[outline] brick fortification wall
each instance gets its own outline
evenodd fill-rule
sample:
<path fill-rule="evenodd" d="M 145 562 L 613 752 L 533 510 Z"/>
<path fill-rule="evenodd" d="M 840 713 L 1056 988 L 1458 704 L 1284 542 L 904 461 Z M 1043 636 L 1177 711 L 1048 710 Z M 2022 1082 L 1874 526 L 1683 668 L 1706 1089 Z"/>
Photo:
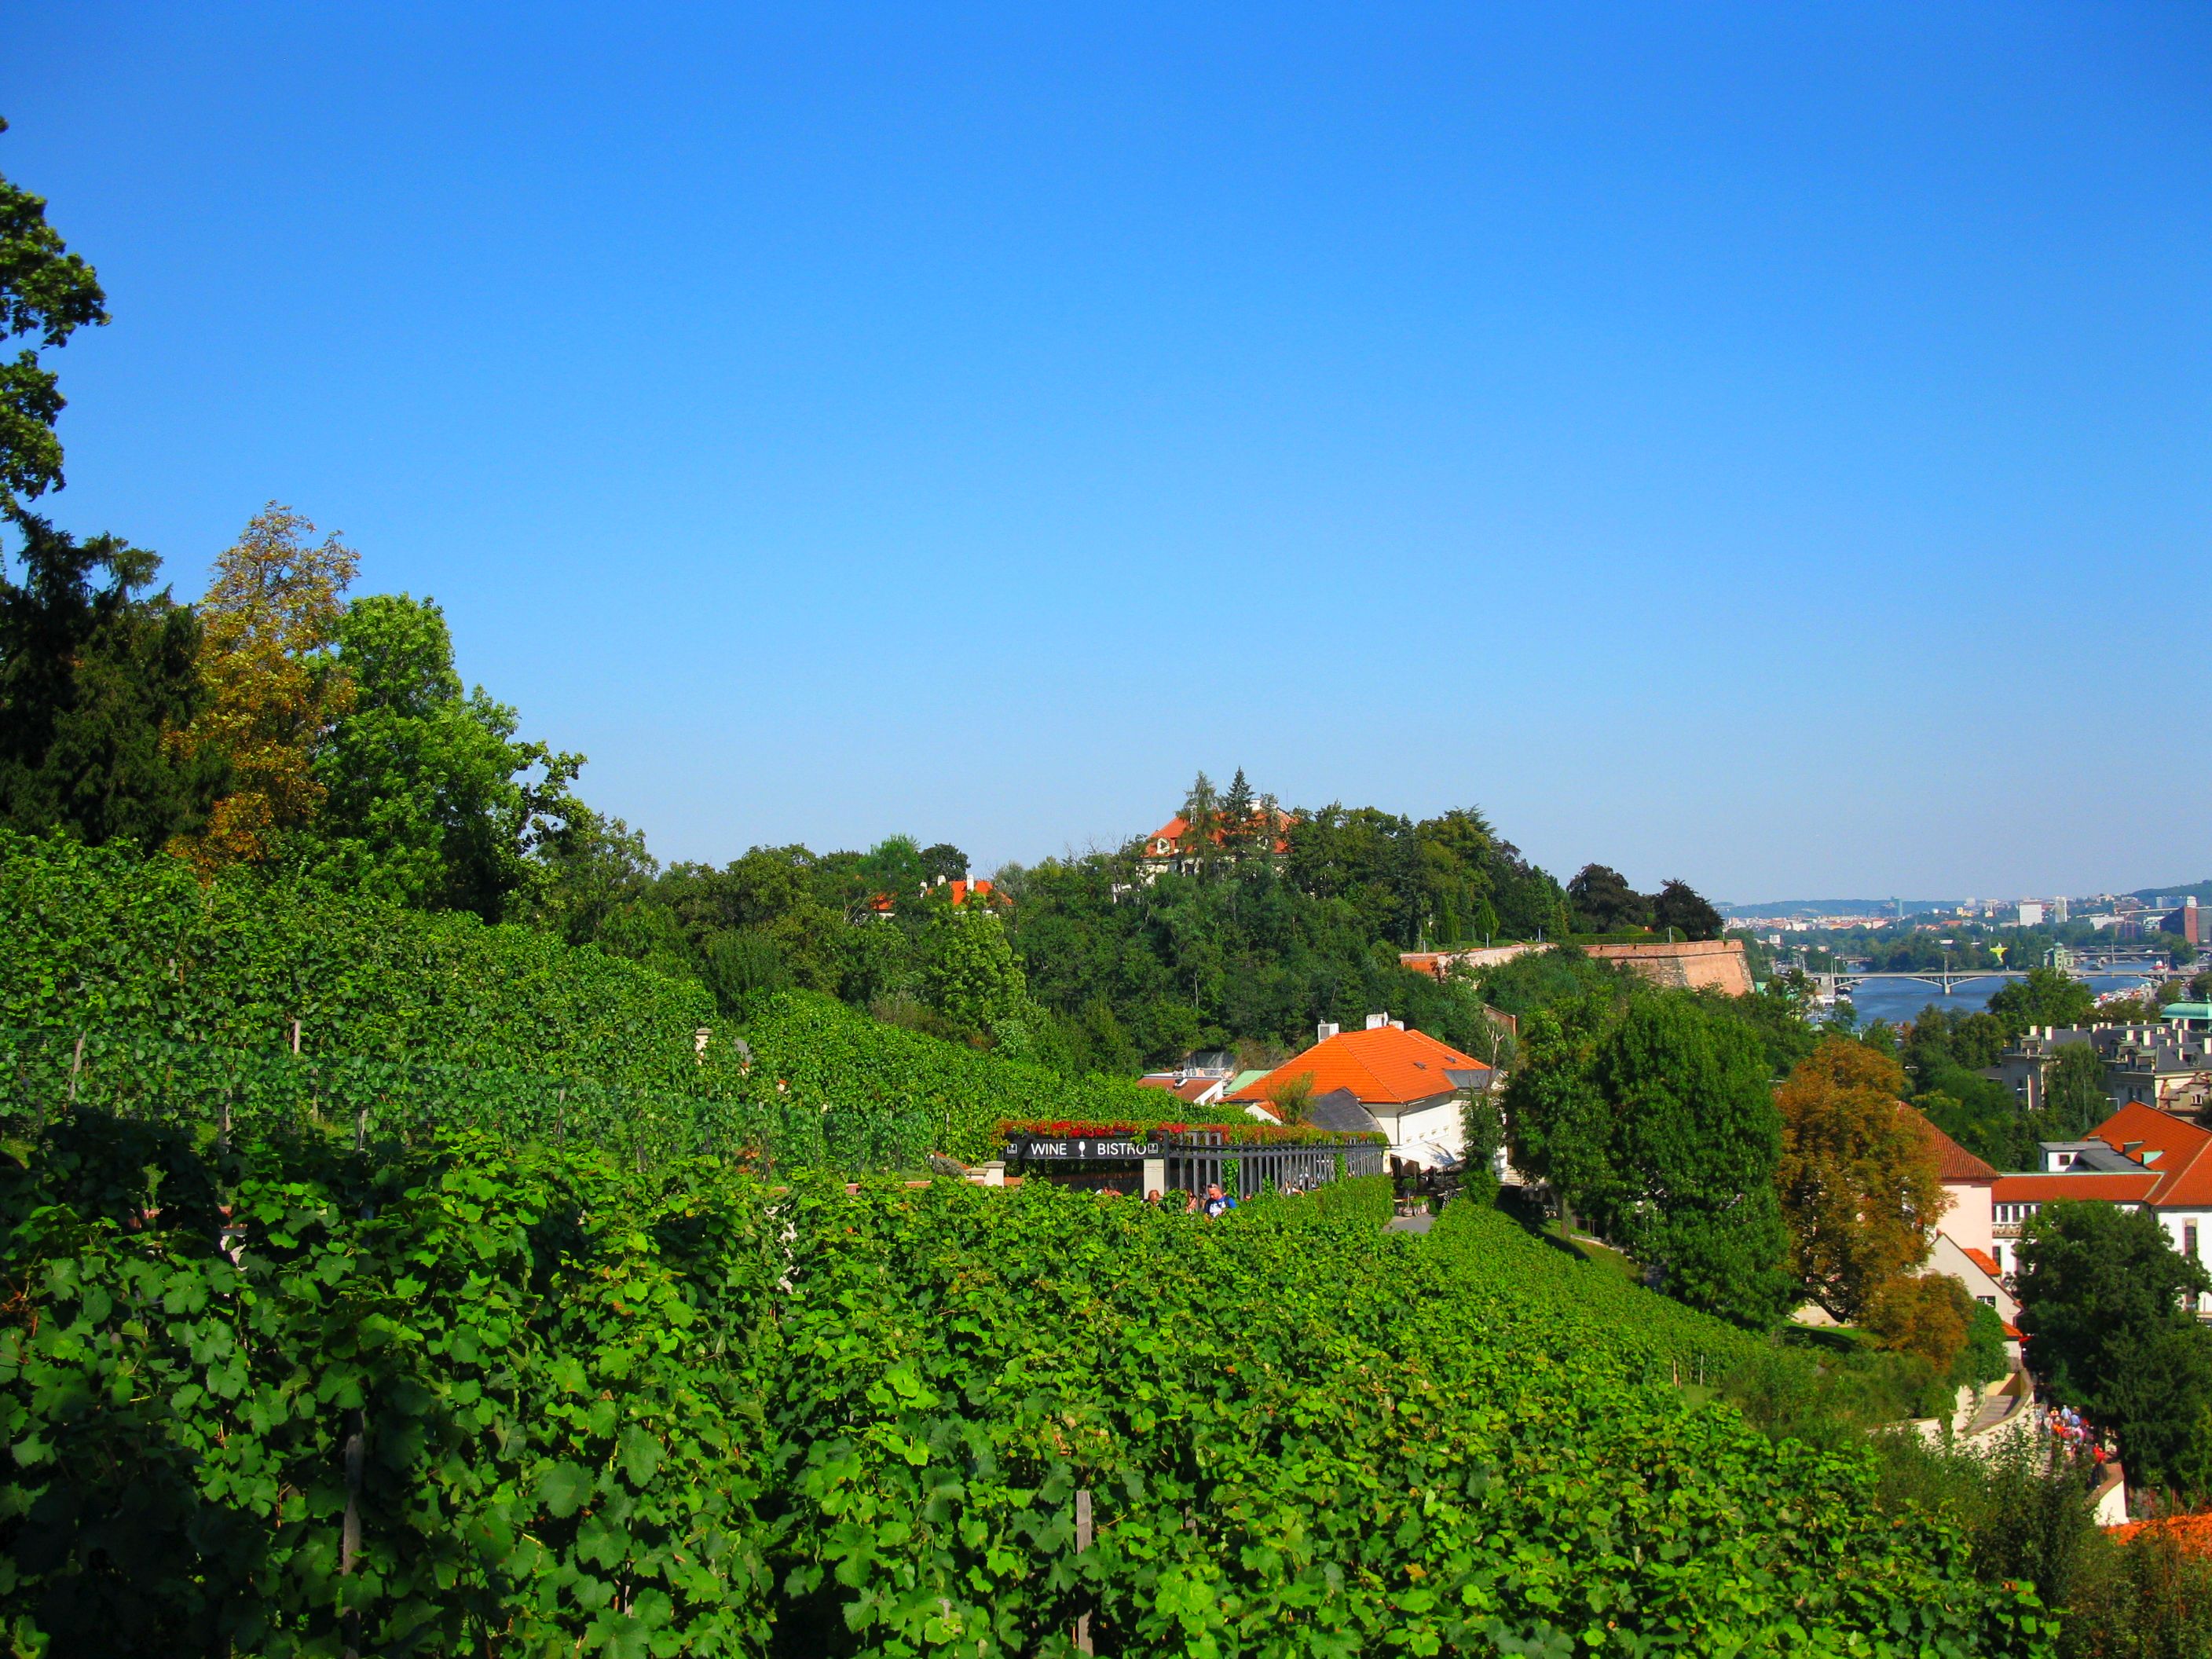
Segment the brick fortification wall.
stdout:
<path fill-rule="evenodd" d="M 1692 942 L 1596 945 L 1583 947 L 1590 957 L 1624 963 L 1655 984 L 1670 988 L 1712 988 L 1731 994 L 1749 994 L 1753 988 L 1742 944 L 1739 939 Z M 1401 953 L 1403 965 L 1441 978 L 1452 963 L 1463 962 L 1473 967 L 1490 966 L 1549 945 L 1521 944 L 1453 951 Z"/>
<path fill-rule="evenodd" d="M 1717 940 L 1695 942 L 1601 945 L 1585 947 L 1592 957 L 1623 963 L 1653 982 L 1666 987 L 1717 989 L 1735 995 L 1750 994 L 1753 988 L 1741 940 Z"/>

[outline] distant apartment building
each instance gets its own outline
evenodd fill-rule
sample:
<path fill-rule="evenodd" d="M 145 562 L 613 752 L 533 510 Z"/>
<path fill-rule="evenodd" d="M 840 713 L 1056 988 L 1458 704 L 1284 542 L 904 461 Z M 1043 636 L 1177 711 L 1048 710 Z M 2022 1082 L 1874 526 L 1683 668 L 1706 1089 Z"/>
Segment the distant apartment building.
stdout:
<path fill-rule="evenodd" d="M 2061 1049 L 2073 1044 L 2089 1043 L 2104 1064 L 2105 1094 L 2114 1108 L 2136 1103 L 2184 1115 L 2203 1113 L 2212 1099 L 2212 1008 L 2198 1004 L 2175 1004 L 2164 1010 L 2166 1018 L 2159 1024 L 2030 1028 L 1982 1074 L 2006 1086 L 2024 1110 L 2040 1110 L 2044 1105 L 2047 1068 Z"/>
<path fill-rule="evenodd" d="M 2023 900 L 2018 904 L 2016 918 L 2018 924 L 2024 927 L 2041 926 L 2045 921 L 2045 907 L 2041 902 Z"/>

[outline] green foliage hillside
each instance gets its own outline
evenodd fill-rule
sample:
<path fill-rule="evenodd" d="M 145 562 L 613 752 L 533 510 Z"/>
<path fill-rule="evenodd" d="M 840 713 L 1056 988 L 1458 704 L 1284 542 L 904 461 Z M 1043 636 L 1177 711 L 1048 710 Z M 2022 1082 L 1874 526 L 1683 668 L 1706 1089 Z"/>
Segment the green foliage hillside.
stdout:
<path fill-rule="evenodd" d="M 288 1042 L 291 1021 L 300 1021 L 303 1052 L 520 1069 L 631 1086 L 693 1090 L 699 1083 L 695 1032 L 714 1023 L 713 1003 L 700 988 L 520 927 L 486 926 L 469 915 L 421 913 L 307 882 L 265 881 L 246 872 L 223 876 L 204 890 L 182 861 L 6 835 L 0 843 L 0 1028 L 76 1033 L 129 1031 L 164 1039 L 257 1049 Z"/>
<path fill-rule="evenodd" d="M 282 1119 L 372 1115 L 376 1131 L 415 1133 L 468 1127 L 519 1139 L 582 1137 L 649 1161 L 755 1141 L 781 1160 L 914 1169 L 931 1150 L 973 1159 L 990 1154 L 999 1120 L 1022 1117 L 1151 1122 L 1219 1116 L 1119 1079 L 1076 1078 L 882 1024 L 821 995 L 792 991 L 757 1000 L 740 1043 L 700 986 L 526 928 L 416 911 L 304 881 L 273 882 L 234 871 L 204 890 L 184 863 L 49 839 L 0 835 L 0 1047 L 9 1061 L 0 1106 L 32 1117 L 69 1097 L 156 1121 L 209 1121 L 222 1110 Z M 293 1020 L 301 1024 L 299 1059 L 289 1046 Z"/>
<path fill-rule="evenodd" d="M 1455 1275 L 1463 1303 L 1492 1309 L 1493 1316 L 1542 1328 L 1589 1354 L 1603 1356 L 1626 1381 L 1676 1383 L 1703 1378 L 1717 1382 L 1771 1352 L 1766 1340 L 1632 1282 L 1616 1270 L 1590 1263 L 1533 1235 L 1496 1209 L 1456 1201 L 1447 1207 L 1427 1237 L 1427 1246 Z"/>
<path fill-rule="evenodd" d="M 1626 1333 L 1574 1306 L 1524 1249 L 1485 1276 L 1486 1224 L 1413 1241 L 1305 1200 L 1261 1200 L 1222 1222 L 1053 1189 L 805 1182 L 778 1194 L 711 1163 L 641 1176 L 582 1155 L 482 1141 L 335 1153 L 297 1137 L 205 1162 L 179 1143 L 72 1119 L 0 1173 L 0 1216 L 17 1311 L 1 1329 L 0 1613 L 19 1651 L 311 1653 L 1066 1654 L 1079 1616 L 1101 1653 L 1238 1656 L 1351 1653 L 2046 1655 L 2051 1644 L 2031 1590 L 1975 1580 L 1955 1531 L 1878 1503 L 1869 1454 L 1775 1443 L 1655 1376 L 1668 1343 L 1705 1335 L 1676 1310 L 1673 1334 Z M 1078 1494 L 1089 1494 L 1096 1538 L 1078 1550 Z"/>
<path fill-rule="evenodd" d="M 994 1127 L 1002 1118 L 1024 1118 L 1135 1125 L 1171 1121 L 1249 1121 L 1245 1115 L 1187 1105 L 1170 1094 L 1122 1079 L 1095 1075 L 1076 1077 L 881 1024 L 826 995 L 786 991 L 760 1003 L 743 1030 L 755 1058 L 755 1077 L 787 1084 L 792 1102 L 840 1113 L 916 1113 L 935 1130 L 935 1151 L 970 1161 L 989 1156 L 998 1143 Z"/>

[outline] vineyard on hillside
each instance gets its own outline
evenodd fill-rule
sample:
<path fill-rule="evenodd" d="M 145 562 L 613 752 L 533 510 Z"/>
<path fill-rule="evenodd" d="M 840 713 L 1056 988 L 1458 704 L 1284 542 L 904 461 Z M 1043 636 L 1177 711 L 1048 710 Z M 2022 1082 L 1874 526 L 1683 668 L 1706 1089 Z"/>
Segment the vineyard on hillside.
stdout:
<path fill-rule="evenodd" d="M 198 1044 L 256 1054 L 287 1048 L 297 1021 L 305 1054 L 335 1059 L 526 1073 L 684 1095 L 716 1092 L 737 1074 L 738 1057 L 726 1042 L 698 1051 L 696 1033 L 715 1025 L 714 1004 L 701 988 L 520 927 L 487 926 L 472 916 L 411 911 L 320 886 L 233 873 L 204 890 L 182 861 L 0 834 L 0 1030 Z"/>
<path fill-rule="evenodd" d="M 1542 1241 L 1495 1209 L 1455 1204 L 1434 1224 L 1428 1247 L 1455 1277 L 1462 1306 L 1494 1305 L 1555 1335 L 1557 1340 L 1607 1354 L 1626 1376 L 1645 1383 L 1716 1382 L 1776 1352 L 1765 1339 L 1725 1321 L 1638 1286 L 1615 1272 L 1593 1266 Z"/>
<path fill-rule="evenodd" d="M 2048 1629 L 2031 1593 L 1977 1583 L 1953 1533 L 1875 1507 L 1868 1459 L 1770 1440 L 1658 1379 L 1669 1352 L 1718 1335 L 1643 1292 L 1627 1328 L 1576 1310 L 1533 1256 L 1477 1272 L 1476 1233 L 1450 1226 L 1438 1243 L 1382 1234 L 1373 1192 L 1259 1201 L 1223 1223 L 1044 1187 L 762 1185 L 721 1161 L 639 1173 L 591 1154 L 472 1138 L 359 1153 L 297 1136 L 206 1158 L 172 1132 L 68 1116 L 0 1174 L 14 1310 L 0 1333 L 0 1403 L 11 1454 L 0 1495 L 1 1607 L 21 1650 L 319 1653 L 1066 1654 L 1079 1618 L 1102 1654 L 1352 1652 L 2045 1654 Z"/>
<path fill-rule="evenodd" d="M 774 1164 L 919 1170 L 931 1151 L 969 1159 L 990 1156 L 1001 1119 L 1109 1116 L 1140 1123 L 1218 1116 L 1121 1079 L 1073 1078 L 882 1024 L 828 998 L 793 992 L 769 999 L 740 1032 L 720 1019 L 701 987 L 523 928 L 399 908 L 318 886 L 234 874 L 203 890 L 183 863 L 0 833 L 0 1117 L 34 1125 L 73 1103 L 152 1121 L 233 1130 L 299 1123 L 358 1127 L 362 1138 L 464 1131 L 615 1151 L 636 1167 L 750 1148 Z"/>
<path fill-rule="evenodd" d="M 872 1114 L 913 1112 L 935 1126 L 939 1152 L 969 1161 L 993 1156 L 1001 1142 L 1000 1124 L 1010 1120 L 1152 1124 L 1163 1122 L 1252 1121 L 1243 1111 L 1189 1106 L 1168 1091 L 1140 1086 L 1132 1080 L 1100 1076 L 1073 1077 L 883 1024 L 824 995 L 788 991 L 768 1000 L 745 1023 L 743 1036 L 757 1058 L 757 1073 L 788 1084 L 788 1098 L 837 1111 Z"/>

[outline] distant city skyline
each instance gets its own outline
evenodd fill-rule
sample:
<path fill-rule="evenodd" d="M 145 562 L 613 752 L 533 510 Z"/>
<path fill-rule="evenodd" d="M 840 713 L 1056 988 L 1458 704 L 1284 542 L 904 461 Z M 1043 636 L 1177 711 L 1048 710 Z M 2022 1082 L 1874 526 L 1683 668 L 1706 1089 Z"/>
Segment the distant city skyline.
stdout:
<path fill-rule="evenodd" d="M 2193 892 L 2202 896 L 2212 887 L 2212 878 L 2162 887 L 2154 885 L 2139 888 L 2097 887 L 2064 894 L 2056 889 L 2004 895 L 1992 890 L 1942 897 L 1894 896 L 1891 897 L 1740 899 L 1719 896 L 1714 901 L 1729 910 L 1753 913 L 1766 906 L 1778 912 L 1815 907 L 1832 907 L 1832 914 L 1872 913 L 1901 903 L 1907 909 L 1953 908 L 1967 904 L 2008 906 L 2024 902 L 2045 902 L 2062 897 L 2070 901 L 2092 897 L 2133 897 L 2148 903 L 2163 896 L 2177 904 Z"/>
<path fill-rule="evenodd" d="M 983 870 L 1140 836 L 1173 811 L 1199 767 L 1309 805 L 1370 803 L 1419 817 L 1469 804 L 1561 878 L 1595 860 L 1648 891 L 1678 876 L 1705 892 L 2064 890 L 2204 867 L 2212 784 L 2179 707 L 2202 699 L 2163 617 L 2206 586 L 2212 448 L 2212 14 L 2201 8 L 1592 7 L 1527 9 L 812 12 L 738 8 L 174 9 L 90 0 L 19 8 L 0 84 L 0 172 L 50 198 L 53 222 L 101 274 L 116 320 L 58 352 L 70 487 L 43 510 L 159 550 L 180 596 L 264 501 L 287 501 L 360 548 L 362 590 L 434 594 L 449 610 L 463 674 L 520 710 L 525 735 L 589 755 L 582 794 L 645 831 L 659 857 L 725 861 L 756 843 L 864 846 L 896 831 L 963 846 Z"/>

